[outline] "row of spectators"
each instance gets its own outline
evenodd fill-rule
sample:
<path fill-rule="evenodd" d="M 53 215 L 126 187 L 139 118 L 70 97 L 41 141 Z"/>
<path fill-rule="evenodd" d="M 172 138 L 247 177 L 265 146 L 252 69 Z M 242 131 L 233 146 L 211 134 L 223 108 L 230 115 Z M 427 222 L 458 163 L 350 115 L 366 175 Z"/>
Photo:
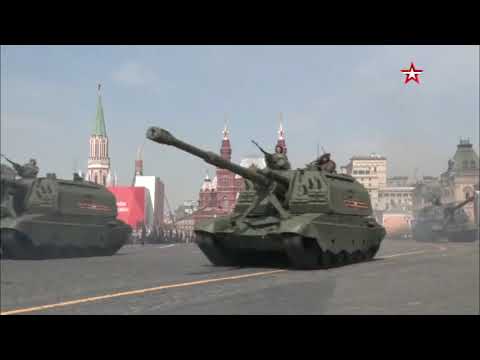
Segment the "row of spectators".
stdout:
<path fill-rule="evenodd" d="M 160 227 L 153 227 L 152 229 L 148 229 L 144 226 L 139 226 L 138 228 L 139 230 L 133 232 L 131 238 L 131 243 L 138 244 L 152 244 L 175 243 L 187 243 L 194 242 L 195 238 L 195 234 L 192 232 L 181 231 L 174 229 L 167 229 Z"/>

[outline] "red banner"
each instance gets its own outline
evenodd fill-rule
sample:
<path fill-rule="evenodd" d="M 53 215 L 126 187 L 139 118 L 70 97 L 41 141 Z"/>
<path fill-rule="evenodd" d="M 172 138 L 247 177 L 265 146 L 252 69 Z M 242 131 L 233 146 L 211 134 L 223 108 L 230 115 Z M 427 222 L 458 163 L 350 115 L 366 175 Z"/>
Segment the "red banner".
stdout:
<path fill-rule="evenodd" d="M 109 187 L 108 190 L 113 193 L 116 199 L 117 206 L 118 218 L 136 229 L 138 224 L 145 222 L 145 198 L 147 189 L 143 187 Z"/>

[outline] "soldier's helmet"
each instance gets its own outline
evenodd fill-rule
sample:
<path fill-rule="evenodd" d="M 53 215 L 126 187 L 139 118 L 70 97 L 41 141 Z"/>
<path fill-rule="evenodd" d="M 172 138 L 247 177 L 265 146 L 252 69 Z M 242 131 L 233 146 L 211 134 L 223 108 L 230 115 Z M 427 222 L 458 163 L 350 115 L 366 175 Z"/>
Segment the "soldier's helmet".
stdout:
<path fill-rule="evenodd" d="M 319 165 L 321 165 L 326 163 L 330 161 L 330 153 L 326 153 L 320 157 L 317 162 L 318 162 Z"/>
<path fill-rule="evenodd" d="M 284 149 L 283 146 L 280 145 L 276 145 L 275 150 L 275 152 L 279 154 L 283 154 L 284 153 Z"/>
<path fill-rule="evenodd" d="M 30 164 L 34 166 L 36 166 L 37 163 L 35 159 L 31 158 L 29 161 Z"/>

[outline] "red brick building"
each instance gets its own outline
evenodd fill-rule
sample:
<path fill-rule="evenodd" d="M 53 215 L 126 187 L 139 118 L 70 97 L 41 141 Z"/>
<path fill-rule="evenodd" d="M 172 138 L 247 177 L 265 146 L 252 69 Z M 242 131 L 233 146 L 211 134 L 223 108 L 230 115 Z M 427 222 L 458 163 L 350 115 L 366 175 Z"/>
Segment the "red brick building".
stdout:
<path fill-rule="evenodd" d="M 226 215 L 232 212 L 235 205 L 238 194 L 244 187 L 244 179 L 228 170 L 216 168 L 216 176 L 212 179 L 206 175 L 199 193 L 199 209 L 192 216 L 195 222 L 204 219 L 214 218 L 220 216 Z M 226 125 L 222 133 L 223 137 L 220 150 L 220 156 L 226 160 L 231 161 L 232 148 L 230 141 L 228 129 Z M 278 133 L 277 145 L 283 146 L 286 153 L 285 133 L 281 121 Z"/>

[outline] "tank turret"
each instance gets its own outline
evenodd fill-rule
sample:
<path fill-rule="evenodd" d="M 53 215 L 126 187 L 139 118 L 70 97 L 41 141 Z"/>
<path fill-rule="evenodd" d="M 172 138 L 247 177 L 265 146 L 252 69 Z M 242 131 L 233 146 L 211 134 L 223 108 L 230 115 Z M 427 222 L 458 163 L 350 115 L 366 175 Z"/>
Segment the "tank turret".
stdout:
<path fill-rule="evenodd" d="M 269 263 L 275 259 L 286 259 L 292 266 L 300 268 L 314 268 L 345 264 L 372 258 L 378 250 L 386 230 L 373 219 L 370 198 L 366 189 L 352 177 L 335 173 L 316 166 L 310 166 L 292 171 L 289 166 L 282 170 L 273 168 L 260 169 L 243 167 L 231 162 L 212 152 L 203 150 L 178 139 L 164 129 L 152 127 L 147 130 L 146 137 L 155 142 L 175 147 L 202 159 L 211 165 L 234 172 L 245 179 L 245 190 L 240 193 L 235 207 L 230 215 L 197 223 L 195 229 L 197 244 L 210 261 L 216 265 L 237 265 Z"/>

